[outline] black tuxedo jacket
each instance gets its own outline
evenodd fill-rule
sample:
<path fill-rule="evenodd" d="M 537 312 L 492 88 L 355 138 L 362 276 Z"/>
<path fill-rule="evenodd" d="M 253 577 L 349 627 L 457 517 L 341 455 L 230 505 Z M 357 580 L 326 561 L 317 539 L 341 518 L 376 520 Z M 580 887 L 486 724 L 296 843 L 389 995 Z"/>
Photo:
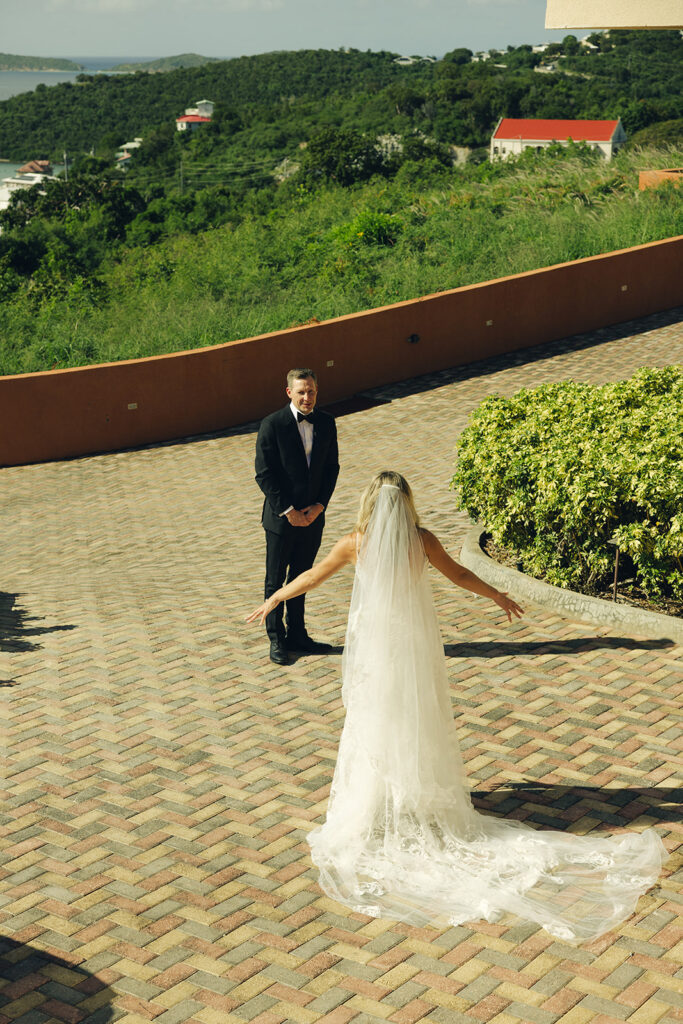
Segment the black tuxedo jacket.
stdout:
<path fill-rule="evenodd" d="M 281 534 L 293 528 L 282 514 L 289 507 L 300 509 L 318 503 L 327 506 L 334 490 L 339 470 L 336 424 L 332 416 L 316 409 L 313 414 L 313 444 L 309 468 L 297 423 L 289 405 L 268 416 L 261 422 L 256 443 L 255 479 L 265 496 L 262 517 L 264 529 Z"/>

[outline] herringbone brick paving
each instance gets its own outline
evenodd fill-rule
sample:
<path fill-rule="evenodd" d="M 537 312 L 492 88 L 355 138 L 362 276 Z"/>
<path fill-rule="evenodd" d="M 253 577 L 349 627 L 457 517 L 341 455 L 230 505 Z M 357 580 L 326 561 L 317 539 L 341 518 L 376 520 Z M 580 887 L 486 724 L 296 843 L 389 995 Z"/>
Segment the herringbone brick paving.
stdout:
<path fill-rule="evenodd" d="M 4 778 L 0 808 L 0 1024 L 119 1021 L 154 1024 L 432 1022 L 436 1024 L 669 1024 L 683 1019 L 680 873 L 672 856 L 660 885 L 641 899 L 635 917 L 597 942 L 576 949 L 518 921 L 423 930 L 350 913 L 320 893 L 305 834 L 324 815 L 341 723 L 339 656 L 307 657 L 285 670 L 270 664 L 262 630 L 242 623 L 263 585 L 263 543 L 253 471 L 254 427 L 219 436 L 61 463 L 3 470 L 0 653 Z M 531 606 L 525 619 L 508 626 L 493 607 L 434 579 L 460 739 L 479 808 L 574 832 L 654 825 L 672 853 L 680 844 L 680 748 L 676 726 L 683 676 L 679 647 L 571 623 Z M 455 553 L 467 524 L 448 491 L 455 441 L 473 407 L 486 395 L 565 378 L 602 382 L 683 358 L 683 310 L 382 389 L 362 409 L 339 417 L 342 473 L 329 515 L 324 545 L 351 526 L 359 490 L 379 468 L 397 468 L 412 481 L 424 521 Z M 342 646 L 351 575 L 309 597 L 311 633 Z"/>

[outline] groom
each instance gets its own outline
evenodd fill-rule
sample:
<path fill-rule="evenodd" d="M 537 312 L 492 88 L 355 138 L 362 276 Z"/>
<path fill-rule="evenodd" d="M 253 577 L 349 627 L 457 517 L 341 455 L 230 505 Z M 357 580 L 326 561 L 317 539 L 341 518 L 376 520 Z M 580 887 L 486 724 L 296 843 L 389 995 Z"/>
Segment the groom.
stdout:
<path fill-rule="evenodd" d="M 266 538 L 266 560 L 265 599 L 281 587 L 287 577 L 289 581 L 312 566 L 321 542 L 325 510 L 334 490 L 339 470 L 336 426 L 333 417 L 315 409 L 317 397 L 317 377 L 311 369 L 293 369 L 288 372 L 286 391 L 290 404 L 262 420 L 257 438 L 255 466 L 257 483 L 265 495 L 262 517 Z M 286 602 L 286 633 L 281 603 L 265 620 L 270 644 L 270 660 L 284 666 L 289 663 L 289 652 L 326 653 L 331 650 L 329 645 L 318 643 L 307 635 L 304 620 L 305 595 Z"/>

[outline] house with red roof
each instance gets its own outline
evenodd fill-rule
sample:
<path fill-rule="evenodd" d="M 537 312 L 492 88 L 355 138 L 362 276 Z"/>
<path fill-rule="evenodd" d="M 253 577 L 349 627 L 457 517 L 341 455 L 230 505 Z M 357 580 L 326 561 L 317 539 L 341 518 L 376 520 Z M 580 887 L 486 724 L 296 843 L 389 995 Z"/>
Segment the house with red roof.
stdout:
<path fill-rule="evenodd" d="M 184 115 L 176 118 L 176 127 L 178 131 L 194 131 L 202 125 L 211 122 L 214 109 L 214 105 L 212 101 L 206 100 L 200 100 L 195 107 L 186 108 Z"/>
<path fill-rule="evenodd" d="M 527 119 L 500 118 L 490 141 L 490 160 L 507 159 L 511 156 L 518 155 L 530 147 L 538 151 L 554 143 L 567 144 L 570 139 L 576 142 L 583 142 L 601 151 L 607 159 L 611 158 L 626 141 L 626 135 L 620 120 L 591 120 Z"/>

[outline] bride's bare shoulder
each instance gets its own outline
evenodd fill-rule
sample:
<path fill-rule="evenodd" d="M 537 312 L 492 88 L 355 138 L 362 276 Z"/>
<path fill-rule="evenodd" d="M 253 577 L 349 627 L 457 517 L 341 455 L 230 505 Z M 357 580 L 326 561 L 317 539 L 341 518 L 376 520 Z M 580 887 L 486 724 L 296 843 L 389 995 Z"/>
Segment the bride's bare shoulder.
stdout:
<path fill-rule="evenodd" d="M 418 527 L 418 533 L 425 549 L 427 551 L 435 545 L 439 543 L 437 539 L 433 533 L 425 528 L 421 527 Z"/>

